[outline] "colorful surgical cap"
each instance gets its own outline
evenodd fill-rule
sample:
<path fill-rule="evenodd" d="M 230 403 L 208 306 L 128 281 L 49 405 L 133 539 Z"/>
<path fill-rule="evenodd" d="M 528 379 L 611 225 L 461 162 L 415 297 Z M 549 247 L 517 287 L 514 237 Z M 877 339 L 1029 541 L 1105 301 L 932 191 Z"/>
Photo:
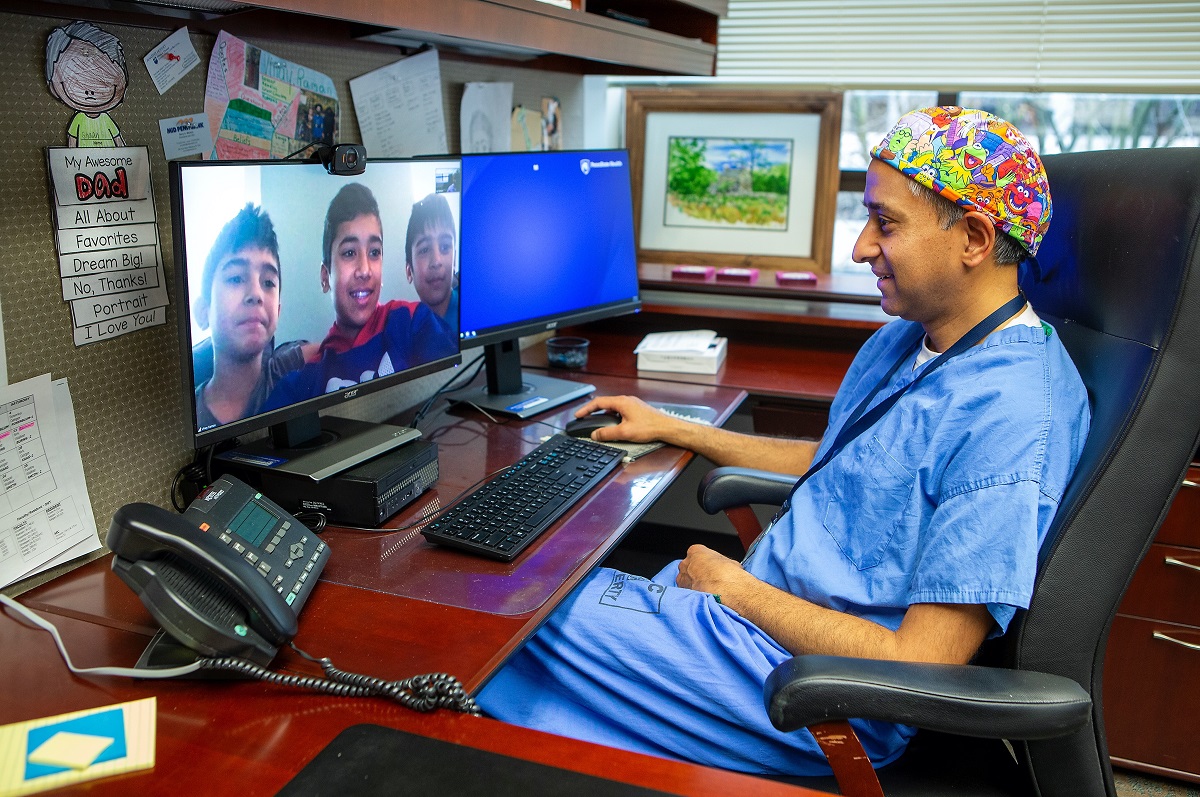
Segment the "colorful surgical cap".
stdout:
<path fill-rule="evenodd" d="M 1010 123 L 985 111 L 946 106 L 920 109 L 904 115 L 880 144 L 870 151 L 872 156 L 892 166 L 919 183 L 969 210 L 980 211 L 992 220 L 997 229 L 1021 242 L 1031 255 L 1035 254 L 1049 225 L 1052 211 L 1048 180 L 1040 158 L 1020 131 Z"/>

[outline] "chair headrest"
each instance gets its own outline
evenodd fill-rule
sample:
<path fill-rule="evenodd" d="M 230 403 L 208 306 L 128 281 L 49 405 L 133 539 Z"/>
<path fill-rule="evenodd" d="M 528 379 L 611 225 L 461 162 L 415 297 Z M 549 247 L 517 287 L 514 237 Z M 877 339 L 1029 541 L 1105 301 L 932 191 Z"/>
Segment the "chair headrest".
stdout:
<path fill-rule="evenodd" d="M 1186 269 L 1193 257 L 1200 209 L 1200 148 L 1174 148 L 1075 153 L 1044 157 L 1056 212 L 1037 258 L 1040 274 L 1025 273 L 1022 285 L 1039 314 L 1079 323 L 1098 331 L 1158 347 L 1172 317 L 1172 312 L 1146 312 L 1147 303 L 1170 308 L 1178 298 Z"/>

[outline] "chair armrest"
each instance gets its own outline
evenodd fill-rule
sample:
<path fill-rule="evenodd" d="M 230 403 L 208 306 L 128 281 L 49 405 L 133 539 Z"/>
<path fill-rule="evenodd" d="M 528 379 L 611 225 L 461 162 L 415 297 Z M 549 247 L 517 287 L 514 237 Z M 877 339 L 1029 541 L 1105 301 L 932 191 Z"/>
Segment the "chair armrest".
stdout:
<path fill-rule="evenodd" d="M 1082 727 L 1090 720 L 1091 704 L 1090 694 L 1072 679 L 1043 673 L 968 665 L 945 665 L 808 655 L 794 658 L 778 666 L 767 679 L 763 698 L 774 726 L 785 732 L 830 720 L 869 719 L 900 723 L 937 731 L 984 738 L 1041 739 L 1065 735 Z"/>
<path fill-rule="evenodd" d="M 718 467 L 706 474 L 698 487 L 698 500 L 702 508 L 710 515 L 729 508 L 754 504 L 781 505 L 787 499 L 797 480 L 796 476 L 744 468 L 728 467 Z"/>

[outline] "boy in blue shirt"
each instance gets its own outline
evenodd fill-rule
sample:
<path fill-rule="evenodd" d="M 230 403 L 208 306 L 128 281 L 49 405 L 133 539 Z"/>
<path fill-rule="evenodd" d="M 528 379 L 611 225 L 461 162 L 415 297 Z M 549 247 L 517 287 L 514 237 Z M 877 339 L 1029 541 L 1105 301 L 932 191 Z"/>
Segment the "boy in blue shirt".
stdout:
<path fill-rule="evenodd" d="M 260 208 L 248 203 L 223 227 L 206 258 L 198 297 L 194 300 L 193 315 L 199 327 L 210 334 L 192 349 L 198 431 L 202 431 L 258 414 L 271 390 L 284 375 L 303 366 L 302 341 L 291 341 L 275 347 L 274 339 L 280 311 L 281 272 L 277 237 L 270 217 Z"/>
<path fill-rule="evenodd" d="M 457 329 L 459 298 L 455 265 L 455 224 L 449 204 L 441 194 L 433 193 L 413 204 L 407 230 L 405 249 L 407 278 L 414 286 L 421 301 L 455 330 Z"/>

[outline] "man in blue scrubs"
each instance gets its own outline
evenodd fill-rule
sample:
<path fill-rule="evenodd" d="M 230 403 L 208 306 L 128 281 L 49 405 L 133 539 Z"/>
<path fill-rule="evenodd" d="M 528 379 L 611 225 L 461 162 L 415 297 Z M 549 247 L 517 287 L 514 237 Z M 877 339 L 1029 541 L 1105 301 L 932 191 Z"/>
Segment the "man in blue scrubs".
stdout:
<path fill-rule="evenodd" d="M 823 755 L 807 730 L 784 735 L 770 726 L 761 691 L 769 671 L 793 655 L 814 654 L 951 663 L 968 663 L 986 637 L 1002 634 L 1017 609 L 1029 605 L 1038 551 L 1082 450 L 1090 418 L 1085 388 L 1053 328 L 1041 321 L 1017 290 L 1018 262 L 1035 253 L 1050 221 L 1050 192 L 1040 159 L 1016 127 L 987 113 L 946 106 L 907 113 L 872 153 L 864 199 L 869 218 L 854 248 L 854 260 L 871 264 L 887 314 L 898 316 L 863 344 L 832 404 L 828 429 L 820 443 L 742 435 L 669 418 L 631 397 L 597 397 L 577 414 L 606 409 L 621 413 L 622 423 L 593 433 L 597 440 L 663 441 L 693 449 L 718 464 L 774 470 L 803 477 L 784 510 L 740 564 L 698 544 L 651 581 L 604 568 L 590 575 L 477 697 L 485 711 L 505 721 L 632 750 L 752 772 L 810 775 L 830 772 Z M 897 759 L 914 731 L 906 726 L 855 720 L 852 724 L 875 766 Z"/>

